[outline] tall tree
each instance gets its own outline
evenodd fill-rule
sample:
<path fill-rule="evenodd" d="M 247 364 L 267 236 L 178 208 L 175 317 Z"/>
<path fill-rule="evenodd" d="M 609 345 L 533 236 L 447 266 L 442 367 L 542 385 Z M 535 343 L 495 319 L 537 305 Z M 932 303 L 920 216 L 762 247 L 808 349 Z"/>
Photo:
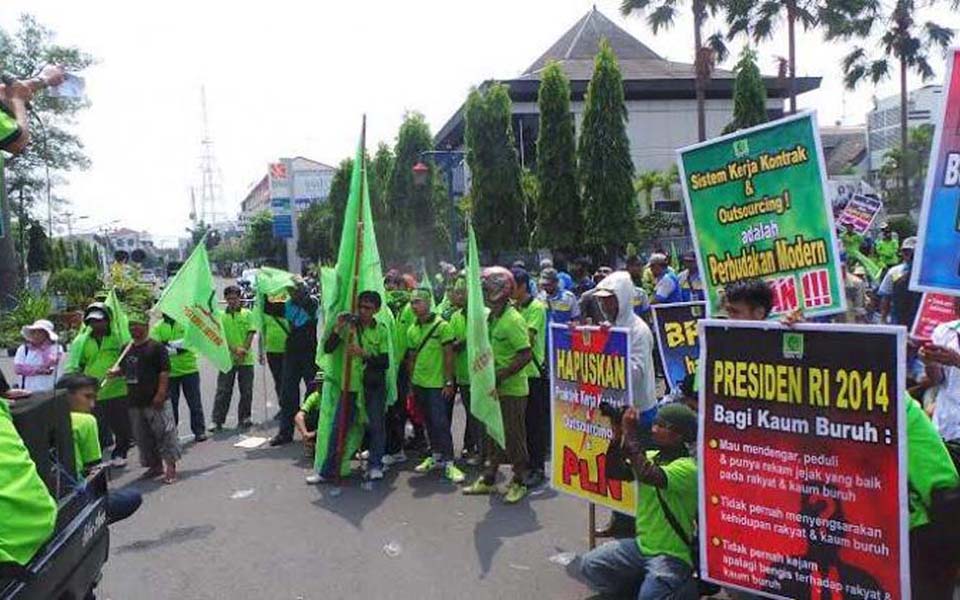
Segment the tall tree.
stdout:
<path fill-rule="evenodd" d="M 570 84 L 559 65 L 552 62 L 544 70 L 539 90 L 539 135 L 537 141 L 537 174 L 540 190 L 537 214 L 535 243 L 540 247 L 568 251 L 573 249 L 581 242 L 582 210 L 576 176 L 576 145 L 575 126 L 570 107 Z"/>
<path fill-rule="evenodd" d="M 245 235 L 244 242 L 247 258 L 265 260 L 269 262 L 280 260 L 286 254 L 281 252 L 282 246 L 281 240 L 274 238 L 273 231 L 273 220 L 271 214 L 267 211 L 263 211 L 254 216 L 249 224 Z"/>
<path fill-rule="evenodd" d="M 876 84 L 888 78 L 895 65 L 899 67 L 900 87 L 900 125 L 901 149 L 908 149 L 908 106 L 907 75 L 912 70 L 925 81 L 935 76 L 929 61 L 930 52 L 937 48 L 947 50 L 955 32 L 932 21 L 920 22 L 920 12 L 914 0 L 896 0 L 889 13 L 878 0 L 831 0 L 823 10 L 821 17 L 827 27 L 826 33 L 827 39 L 847 39 L 873 40 L 879 34 L 880 55 L 871 54 L 863 45 L 856 45 L 843 59 L 844 84 L 851 90 L 867 79 Z M 900 165 L 901 187 L 904 199 L 908 197 L 910 174 L 913 169 L 910 153 L 906 151 Z M 951 2 L 954 9 L 960 8 L 960 1 Z"/>
<path fill-rule="evenodd" d="M 588 245 L 605 252 L 608 258 L 635 235 L 636 204 L 633 184 L 634 170 L 626 129 L 627 115 L 622 78 L 616 58 L 608 42 L 603 40 L 595 60 L 594 72 L 587 90 L 578 151 L 580 181 L 585 220 L 584 238 Z"/>
<path fill-rule="evenodd" d="M 723 35 L 718 32 L 708 37 L 705 45 L 703 39 L 703 29 L 708 17 L 715 16 L 727 0 L 691 0 L 691 9 L 693 16 L 695 87 L 697 106 L 698 140 L 703 142 L 706 138 L 705 108 L 706 96 L 706 85 L 710 78 L 715 64 L 724 61 L 728 54 Z M 672 27 L 679 11 L 678 6 L 680 0 L 622 0 L 621 11 L 624 16 L 649 11 L 647 22 L 656 35 L 660 29 Z"/>
<path fill-rule="evenodd" d="M 41 224 L 37 220 L 32 220 L 28 233 L 27 267 L 29 273 L 50 270 L 51 266 L 50 245 L 49 240 Z"/>
<path fill-rule="evenodd" d="M 387 192 L 393 168 L 394 160 L 393 152 L 387 144 L 380 142 L 372 161 L 368 161 L 368 182 L 373 216 L 378 228 L 378 237 L 387 225 Z"/>
<path fill-rule="evenodd" d="M 467 100 L 465 112 L 465 138 L 467 150 L 467 161 L 471 174 L 472 224 L 484 246 L 496 256 L 499 252 L 527 246 L 527 231 L 524 214 L 521 172 L 512 130 L 512 104 L 505 85 L 493 84 L 483 89 L 472 89 Z"/>
<path fill-rule="evenodd" d="M 444 224 L 446 197 L 438 192 L 438 172 L 432 161 L 424 160 L 428 170 L 427 182 L 423 185 L 415 185 L 413 168 L 421 159 L 421 154 L 433 148 L 432 135 L 423 115 L 415 111 L 406 114 L 399 131 L 394 151 L 394 160 L 387 190 L 387 213 L 393 224 L 392 238 L 387 243 L 386 261 L 395 261 L 425 257 L 433 261 L 438 255 L 446 255 L 449 243 Z"/>
<path fill-rule="evenodd" d="M 727 18 L 730 29 L 728 36 L 732 38 L 741 33 L 752 38 L 757 44 L 773 37 L 779 21 L 785 19 L 787 27 L 788 58 L 786 64 L 786 73 L 790 103 L 789 108 L 791 113 L 796 113 L 796 26 L 799 21 L 805 31 L 817 26 L 822 0 L 763 0 L 759 2 L 755 0 L 727 0 Z"/>
<path fill-rule="evenodd" d="M 733 121 L 724 129 L 724 133 L 730 132 L 758 125 L 767 121 L 766 102 L 766 90 L 759 70 L 756 63 L 757 56 L 755 51 L 748 47 L 744 47 L 740 59 L 735 67 L 736 77 L 734 83 L 734 108 Z"/>
<path fill-rule="evenodd" d="M 298 227 L 300 233 L 297 244 L 297 251 L 300 256 L 314 263 L 329 263 L 335 260 L 336 245 L 334 240 L 340 238 L 334 236 L 333 229 L 334 214 L 332 202 L 328 201 L 315 203 L 302 212 L 298 218 Z M 343 218 L 341 209 L 341 223 Z"/>
<path fill-rule="evenodd" d="M 90 166 L 79 137 L 72 132 L 75 115 L 88 105 L 87 101 L 55 98 L 41 92 L 32 101 L 31 144 L 22 154 L 7 163 L 5 171 L 0 179 L 0 201 L 0 217 L 6 230 L 10 226 L 8 198 L 17 198 L 24 210 L 20 211 L 22 217 L 30 206 L 43 199 L 50 199 L 46 213 L 48 228 L 52 229 L 53 201 L 57 199 L 51 185 L 60 180 L 61 173 L 77 168 L 84 169 Z M 45 65 L 53 63 L 62 65 L 70 72 L 78 73 L 93 63 L 93 58 L 76 47 L 56 44 L 54 32 L 40 24 L 31 15 L 21 15 L 16 31 L 11 32 L 0 29 L 0 71 L 19 78 L 35 77 Z M 6 304 L 6 298 L 20 286 L 20 280 L 16 272 L 21 262 L 16 256 L 13 240 L 8 235 L 0 238 L 0 287 L 5 288 L 6 294 L 0 294 L 0 304 Z M 27 225 L 25 219 L 21 218 L 21 230 Z"/>
<path fill-rule="evenodd" d="M 327 203 L 330 207 L 329 235 L 332 242 L 328 249 L 332 258 L 335 258 L 335 253 L 339 247 L 342 232 L 345 209 L 349 195 L 353 165 L 353 157 L 342 159 L 332 179 Z"/>

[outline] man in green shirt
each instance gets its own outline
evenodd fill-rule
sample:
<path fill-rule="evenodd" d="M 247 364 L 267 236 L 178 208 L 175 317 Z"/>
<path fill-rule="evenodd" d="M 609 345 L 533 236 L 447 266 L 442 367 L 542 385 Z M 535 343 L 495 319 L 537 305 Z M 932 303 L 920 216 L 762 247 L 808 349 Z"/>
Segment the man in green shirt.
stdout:
<path fill-rule="evenodd" d="M 375 315 L 381 308 L 382 302 L 379 293 L 367 290 L 360 293 L 357 300 L 358 314 L 355 319 L 350 314 L 339 315 L 336 326 L 324 343 L 324 352 L 333 353 L 341 343 L 346 343 L 346 353 L 353 357 L 351 364 L 350 402 L 354 402 L 352 395 L 362 391 L 362 398 L 367 415 L 367 431 L 369 442 L 369 453 L 366 476 L 370 480 L 383 480 L 383 461 L 386 439 L 385 417 L 386 405 L 386 372 L 388 367 L 392 341 L 390 331 L 384 323 L 375 319 Z"/>
<path fill-rule="evenodd" d="M 547 324 L 547 308 L 545 303 L 529 293 L 530 276 L 525 269 L 514 269 L 513 274 L 516 284 L 513 298 L 514 304 L 526 323 L 532 354 L 532 358 L 526 369 L 529 391 L 525 415 L 526 440 L 530 459 L 530 473 L 525 483 L 528 487 L 538 487 L 545 482 L 545 464 L 550 452 L 550 429 L 549 374 L 545 360 Z"/>
<path fill-rule="evenodd" d="M 465 476 L 454 463 L 449 404 L 453 402 L 455 393 L 453 339 L 449 324 L 432 311 L 432 292 L 421 287 L 413 292 L 411 307 L 418 320 L 408 329 L 406 362 L 410 373 L 414 396 L 425 418 L 432 454 L 424 459 L 414 470 L 419 473 L 423 473 L 442 468 L 444 476 L 453 483 L 461 483 Z"/>
<path fill-rule="evenodd" d="M 238 429 L 246 429 L 252 426 L 251 415 L 254 374 L 254 359 L 251 347 L 256 330 L 251 312 L 241 306 L 241 292 L 238 286 L 228 286 L 223 293 L 227 303 L 227 309 L 223 317 L 224 334 L 233 360 L 233 368 L 227 372 L 218 374 L 217 387 L 212 417 L 213 423 L 211 431 L 217 432 L 222 431 L 232 399 L 234 380 L 238 382 L 240 399 L 238 405 Z"/>
<path fill-rule="evenodd" d="M 284 359 L 287 341 L 290 331 L 289 324 L 284 316 L 285 297 L 281 296 L 277 298 L 269 298 L 264 308 L 263 323 L 261 332 L 262 336 L 259 341 L 259 361 L 261 365 L 266 361 L 273 379 L 276 396 L 278 404 L 282 394 L 282 379 Z"/>
<path fill-rule="evenodd" d="M 95 378 L 102 383 L 94 410 L 100 434 L 101 447 L 105 449 L 112 444 L 111 466 L 118 468 L 125 467 L 128 452 L 133 442 L 126 383 L 123 378 L 107 378 L 108 371 L 116 364 L 125 347 L 124 341 L 115 333 L 111 333 L 111 321 L 113 317 L 108 307 L 104 303 L 96 302 L 87 307 L 84 314 L 84 322 L 91 330 L 82 344 L 75 348 L 71 346 L 71 351 L 77 351 L 81 353 L 76 362 L 79 373 Z"/>
<path fill-rule="evenodd" d="M 165 314 L 151 329 L 150 337 L 166 347 L 169 357 L 171 370 L 169 380 L 168 393 L 172 408 L 175 423 L 179 424 L 179 401 L 181 389 L 190 413 L 190 426 L 196 442 L 204 442 L 207 438 L 205 420 L 202 406 L 199 370 L 196 353 L 184 345 L 184 327 Z"/>
<path fill-rule="evenodd" d="M 57 515 L 57 505 L 37 471 L 35 464 L 14 425 L 7 401 L 0 397 L 0 516 L 0 563 L 12 562 L 22 566 L 27 564 L 53 533 Z"/>
<path fill-rule="evenodd" d="M 882 228 L 881 238 L 876 241 L 875 246 L 875 251 L 879 260 L 885 268 L 896 266 L 899 262 L 899 242 L 893 238 L 892 232 L 886 224 Z"/>
<path fill-rule="evenodd" d="M 691 546 L 697 516 L 698 496 L 697 466 L 687 447 L 696 440 L 697 416 L 686 406 L 677 402 L 660 406 L 651 429 L 651 437 L 659 450 L 645 451 L 638 430 L 638 414 L 635 408 L 627 409 L 621 424 L 614 424 L 614 436 L 610 447 L 617 446 L 632 468 L 638 483 L 636 518 L 636 538 L 611 541 L 585 554 L 581 563 L 581 573 L 591 587 L 601 594 L 630 596 L 642 600 L 695 600 L 698 596 L 696 580 L 693 576 L 693 552 L 699 551 Z"/>
<path fill-rule="evenodd" d="M 449 321 L 454 340 L 452 347 L 455 355 L 455 379 L 462 403 L 466 413 L 466 421 L 462 449 L 462 455 L 468 465 L 475 466 L 481 464 L 481 450 L 483 430 L 482 425 L 470 411 L 470 379 L 466 341 L 467 330 L 466 307 L 467 300 L 466 287 L 466 279 L 461 276 L 453 282 L 449 294 L 453 312 Z"/>
<path fill-rule="evenodd" d="M 464 493 L 469 495 L 490 494 L 496 491 L 496 477 L 501 464 L 508 463 L 512 465 L 513 477 L 504 496 L 504 502 L 511 504 L 518 502 L 526 496 L 527 488 L 524 482 L 528 476 L 529 462 L 526 440 L 525 414 L 529 388 L 526 368 L 532 357 L 528 328 L 522 316 L 510 303 L 516 285 L 512 273 L 504 267 L 490 267 L 483 271 L 483 289 L 485 301 L 491 312 L 488 317 L 490 341 L 496 371 L 497 391 L 502 416 L 506 450 L 502 449 L 487 435 L 484 449 L 486 466 L 481 476 L 471 485 L 464 489 Z"/>

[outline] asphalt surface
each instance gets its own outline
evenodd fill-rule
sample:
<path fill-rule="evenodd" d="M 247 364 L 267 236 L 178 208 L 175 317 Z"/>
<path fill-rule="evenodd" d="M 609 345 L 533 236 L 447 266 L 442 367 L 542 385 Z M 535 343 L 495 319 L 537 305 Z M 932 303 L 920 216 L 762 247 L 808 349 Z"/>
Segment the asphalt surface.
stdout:
<path fill-rule="evenodd" d="M 229 429 L 203 443 L 193 443 L 185 417 L 187 408 L 182 400 L 180 426 L 184 455 L 179 467 L 179 481 L 171 486 L 141 480 L 136 450 L 130 453 L 130 467 L 118 473 L 113 486 L 133 486 L 144 494 L 142 509 L 126 521 L 111 526 L 111 552 L 97 596 L 114 600 L 258 598 L 285 599 L 378 598 L 586 598 L 592 594 L 575 577 L 578 561 L 564 567 L 549 559 L 562 552 L 584 553 L 587 546 L 587 505 L 543 487 L 518 505 L 508 506 L 496 498 L 462 496 L 457 487 L 441 480 L 438 475 L 415 475 L 412 460 L 371 489 L 355 481 L 337 490 L 331 486 L 308 486 L 303 482 L 310 466 L 303 456 L 302 444 L 247 450 L 234 447 L 241 434 Z M 277 410 L 269 372 L 257 366 L 253 417 L 262 424 L 245 435 L 271 436 L 276 424 L 262 422 Z M 208 364 L 201 371 L 204 407 L 209 420 L 217 375 Z M 236 425 L 236 395 L 226 426 Z M 456 410 L 457 430 L 462 431 L 463 413 L 459 403 Z"/>

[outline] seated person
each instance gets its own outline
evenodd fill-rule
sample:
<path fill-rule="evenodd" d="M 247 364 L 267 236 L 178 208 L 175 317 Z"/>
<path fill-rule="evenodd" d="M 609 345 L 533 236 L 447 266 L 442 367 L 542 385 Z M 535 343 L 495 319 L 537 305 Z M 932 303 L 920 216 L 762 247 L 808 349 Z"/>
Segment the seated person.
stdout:
<path fill-rule="evenodd" d="M 614 437 L 610 444 L 622 445 L 622 454 L 632 469 L 638 482 L 636 517 L 636 538 L 611 541 L 585 554 L 581 566 L 581 573 L 591 587 L 601 594 L 626 595 L 642 600 L 657 600 L 668 598 L 679 600 L 695 600 L 698 596 L 698 586 L 693 574 L 693 553 L 698 551 L 691 544 L 695 532 L 698 500 L 697 466 L 687 447 L 696 440 L 697 417 L 688 407 L 680 403 L 671 403 L 658 408 L 651 432 L 652 438 L 658 449 L 644 452 L 638 431 L 638 414 L 635 408 L 627 409 L 621 424 L 614 424 Z"/>
<path fill-rule="evenodd" d="M 99 433 L 96 418 L 91 414 L 96 400 L 99 383 L 95 378 L 83 375 L 67 375 L 58 382 L 57 387 L 66 391 L 69 406 L 77 475 L 79 479 L 84 478 L 102 466 L 102 456 L 99 441 Z M 106 510 L 109 524 L 125 519 L 134 513 L 142 504 L 142 495 L 134 489 L 118 489 L 107 491 Z"/>
<path fill-rule="evenodd" d="M 294 418 L 295 428 L 302 438 L 307 456 L 312 457 L 315 453 L 316 437 L 319 418 L 319 410 L 322 393 L 323 372 L 318 370 L 313 391 L 308 392 Z"/>

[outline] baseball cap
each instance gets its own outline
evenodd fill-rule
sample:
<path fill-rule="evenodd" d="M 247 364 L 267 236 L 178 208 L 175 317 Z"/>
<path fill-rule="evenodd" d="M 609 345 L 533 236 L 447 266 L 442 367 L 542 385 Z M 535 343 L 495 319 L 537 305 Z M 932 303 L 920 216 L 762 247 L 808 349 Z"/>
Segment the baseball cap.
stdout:
<path fill-rule="evenodd" d="M 666 255 L 661 253 L 654 253 L 649 256 L 648 265 L 653 265 L 658 264 L 663 265 L 668 264 L 668 260 Z"/>
<path fill-rule="evenodd" d="M 912 236 L 907 238 L 902 242 L 901 246 L 901 250 L 915 250 L 917 245 L 917 238 L 914 236 Z"/>
<path fill-rule="evenodd" d="M 540 283 L 553 282 L 559 280 L 558 274 L 556 268 L 544 268 L 540 274 L 540 278 L 539 279 Z"/>

